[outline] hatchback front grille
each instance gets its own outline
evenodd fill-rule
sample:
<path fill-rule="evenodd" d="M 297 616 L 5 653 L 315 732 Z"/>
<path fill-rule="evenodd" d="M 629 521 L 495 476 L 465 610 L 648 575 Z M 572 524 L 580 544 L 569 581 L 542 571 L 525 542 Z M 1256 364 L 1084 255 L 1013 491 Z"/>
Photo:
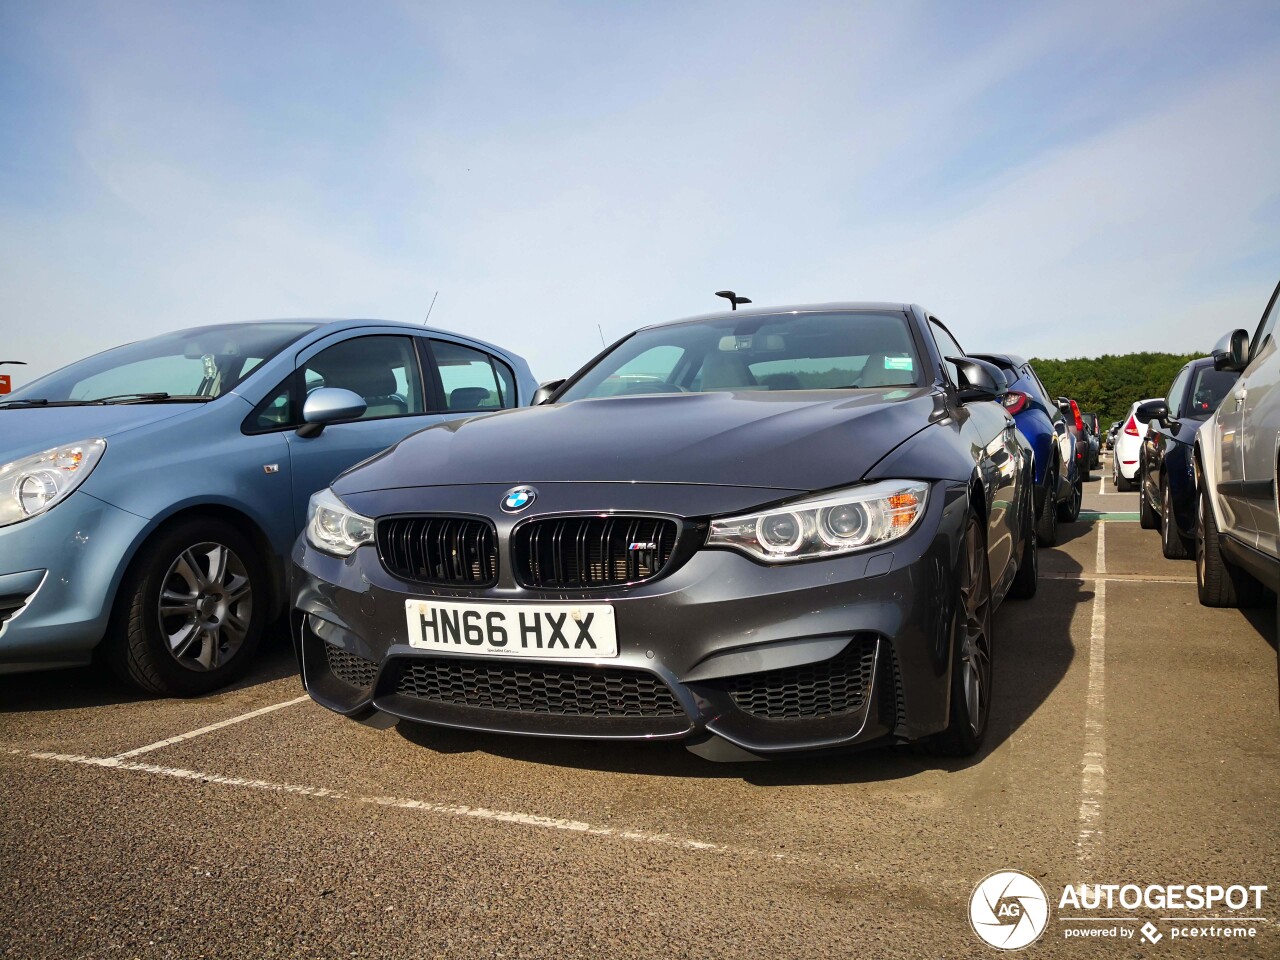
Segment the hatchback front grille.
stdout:
<path fill-rule="evenodd" d="M 638 583 L 661 575 L 672 559 L 679 533 L 677 522 L 667 518 L 623 516 L 552 518 L 527 522 L 516 529 L 511 543 L 517 580 L 525 587 L 564 589 L 607 587 Z"/>
<path fill-rule="evenodd" d="M 379 519 L 376 528 L 377 547 L 384 567 L 392 574 L 402 579 L 434 584 L 484 587 L 496 584 L 498 576 L 497 541 L 495 529 L 489 521 L 477 518 L 449 516 L 408 516 Z"/>
<path fill-rule="evenodd" d="M 808 719 L 851 713 L 863 709 L 870 694 L 878 640 L 873 636 L 856 637 L 839 655 L 827 661 L 733 677 L 724 686 L 738 708 L 751 715 L 767 719 Z"/>
<path fill-rule="evenodd" d="M 405 662 L 397 684 L 396 693 L 436 703 L 498 711 L 574 717 L 655 718 L 687 716 L 671 689 L 658 677 L 644 671 L 621 668 L 517 662 L 486 662 L 448 658 L 414 658 Z"/>
<path fill-rule="evenodd" d="M 378 664 L 326 642 L 324 645 L 327 662 L 332 673 L 340 679 L 353 686 L 365 689 L 372 687 L 378 671 Z"/>

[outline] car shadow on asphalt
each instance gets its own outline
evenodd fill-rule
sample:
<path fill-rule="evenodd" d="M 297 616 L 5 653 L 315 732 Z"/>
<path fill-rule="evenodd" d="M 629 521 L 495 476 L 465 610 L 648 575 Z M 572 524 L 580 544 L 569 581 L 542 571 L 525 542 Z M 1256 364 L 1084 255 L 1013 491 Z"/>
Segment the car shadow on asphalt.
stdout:
<path fill-rule="evenodd" d="M 678 743 L 610 742 L 559 740 L 473 732 L 405 722 L 397 724 L 397 732 L 411 743 L 443 754 L 480 753 L 540 765 L 657 777 L 736 779 L 761 787 L 851 784 L 906 779 L 928 771 L 958 772 L 980 763 L 1024 726 L 1063 680 L 1076 654 L 1070 630 L 1079 606 L 1091 602 L 1094 593 L 1079 564 L 1062 550 L 1046 550 L 1042 556 L 1042 573 L 1048 560 L 1054 579 L 1042 578 L 1035 599 L 1006 601 L 995 614 L 996 657 L 994 663 L 996 689 L 985 746 L 976 756 L 961 758 L 936 756 L 920 745 L 891 746 L 851 752 L 789 756 L 762 762 L 710 762 L 692 754 Z M 1089 531 L 1090 523 L 1077 523 L 1061 527 L 1080 537 Z"/>
<path fill-rule="evenodd" d="M 31 673 L 0 675 L 0 714 L 78 709 L 143 702 L 160 698 L 142 691 L 116 676 L 108 665 L 96 662 L 88 666 Z M 252 669 L 246 676 L 217 692 L 222 694 L 273 682 L 297 673 L 297 664 L 287 632 L 269 628 Z"/>

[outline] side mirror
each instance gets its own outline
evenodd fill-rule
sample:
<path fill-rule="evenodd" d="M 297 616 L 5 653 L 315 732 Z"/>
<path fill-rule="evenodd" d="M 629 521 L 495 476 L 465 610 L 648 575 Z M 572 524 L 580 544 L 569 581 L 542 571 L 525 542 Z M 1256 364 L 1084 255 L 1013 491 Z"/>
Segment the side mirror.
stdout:
<path fill-rule="evenodd" d="M 1136 416 L 1140 421 L 1147 422 L 1154 420 L 1163 425 L 1167 425 L 1169 421 L 1169 408 L 1165 399 L 1154 399 L 1141 404 L 1137 407 Z"/>
<path fill-rule="evenodd" d="M 558 380 L 548 381 L 540 384 L 535 392 L 531 401 L 531 405 L 536 406 L 547 402 L 550 398 L 566 381 L 564 378 Z"/>
<path fill-rule="evenodd" d="M 367 410 L 367 404 L 363 397 L 349 390 L 331 387 L 322 387 L 311 393 L 304 403 L 302 414 L 304 423 L 297 431 L 298 435 L 305 438 L 318 436 L 328 424 L 360 417 Z"/>
<path fill-rule="evenodd" d="M 1242 329 L 1237 329 L 1226 335 L 1214 346 L 1212 353 L 1215 370 L 1224 371 L 1243 371 L 1247 365 L 1250 346 L 1249 335 L 1247 331 Z"/>
<path fill-rule="evenodd" d="M 997 365 L 970 357 L 947 357 L 947 362 L 956 364 L 962 381 L 957 392 L 957 398 L 960 403 L 983 401 L 996 401 L 1007 392 L 1007 384 L 1003 373 Z"/>

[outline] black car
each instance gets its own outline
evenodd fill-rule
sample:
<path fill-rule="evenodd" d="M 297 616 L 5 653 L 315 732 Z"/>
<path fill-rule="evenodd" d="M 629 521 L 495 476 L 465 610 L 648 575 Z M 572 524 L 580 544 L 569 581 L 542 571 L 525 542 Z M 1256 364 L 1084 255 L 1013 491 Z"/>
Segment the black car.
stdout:
<path fill-rule="evenodd" d="M 1194 467 L 1193 449 L 1197 432 L 1232 389 L 1238 376 L 1236 372 L 1215 370 L 1213 357 L 1205 357 L 1186 364 L 1176 376 L 1165 399 L 1148 401 L 1139 407 L 1138 416 L 1148 421 L 1148 431 L 1140 449 L 1139 464 L 1140 521 L 1143 528 L 1160 530 L 1163 555 L 1171 559 L 1190 558 L 1195 543 L 1199 498 Z"/>
<path fill-rule="evenodd" d="M 786 752 L 926 740 L 941 752 L 960 755 L 978 751 L 986 733 L 992 694 L 992 612 L 1005 596 L 1033 595 L 1037 576 L 1030 451 L 999 401 L 1005 383 L 997 368 L 966 356 L 942 324 L 918 306 L 882 303 L 739 310 L 641 329 L 608 349 L 567 381 L 548 386 L 545 405 L 428 428 L 348 472 L 312 499 L 308 529 L 295 546 L 295 637 L 309 694 L 327 708 L 377 725 L 402 719 L 470 729 L 554 737 L 677 740 L 712 760 L 763 757 Z"/>

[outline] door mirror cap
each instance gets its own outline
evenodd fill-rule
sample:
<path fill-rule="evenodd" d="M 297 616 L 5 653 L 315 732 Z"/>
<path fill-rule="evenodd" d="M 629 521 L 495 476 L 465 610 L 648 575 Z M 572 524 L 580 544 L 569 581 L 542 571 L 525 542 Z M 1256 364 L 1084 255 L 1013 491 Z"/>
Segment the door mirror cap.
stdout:
<path fill-rule="evenodd" d="M 325 426 L 336 422 L 355 419 L 363 415 L 368 407 L 364 398 L 350 390 L 333 387 L 322 387 L 312 392 L 304 402 L 302 416 L 305 424 L 297 430 L 299 437 L 313 437 L 319 435 Z"/>
<path fill-rule="evenodd" d="M 563 379 L 548 381 L 540 384 L 535 392 L 531 401 L 531 405 L 536 406 L 548 402 L 551 397 L 567 380 Z"/>
<path fill-rule="evenodd" d="M 955 364 L 959 371 L 961 382 L 957 391 L 957 398 L 961 404 L 982 401 L 996 401 L 1007 392 L 1007 383 L 1003 371 L 997 366 L 988 362 L 970 357 L 947 357 L 947 362 Z"/>
<path fill-rule="evenodd" d="M 1242 329 L 1237 329 L 1226 335 L 1214 346 L 1212 353 L 1215 370 L 1224 371 L 1243 371 L 1247 365 L 1250 346 L 1250 340 L 1248 332 Z"/>
<path fill-rule="evenodd" d="M 1140 421 L 1147 422 L 1154 420 L 1163 425 L 1167 425 L 1169 421 L 1169 409 L 1166 400 L 1162 398 L 1147 401 L 1139 405 L 1136 412 L 1136 416 Z"/>

